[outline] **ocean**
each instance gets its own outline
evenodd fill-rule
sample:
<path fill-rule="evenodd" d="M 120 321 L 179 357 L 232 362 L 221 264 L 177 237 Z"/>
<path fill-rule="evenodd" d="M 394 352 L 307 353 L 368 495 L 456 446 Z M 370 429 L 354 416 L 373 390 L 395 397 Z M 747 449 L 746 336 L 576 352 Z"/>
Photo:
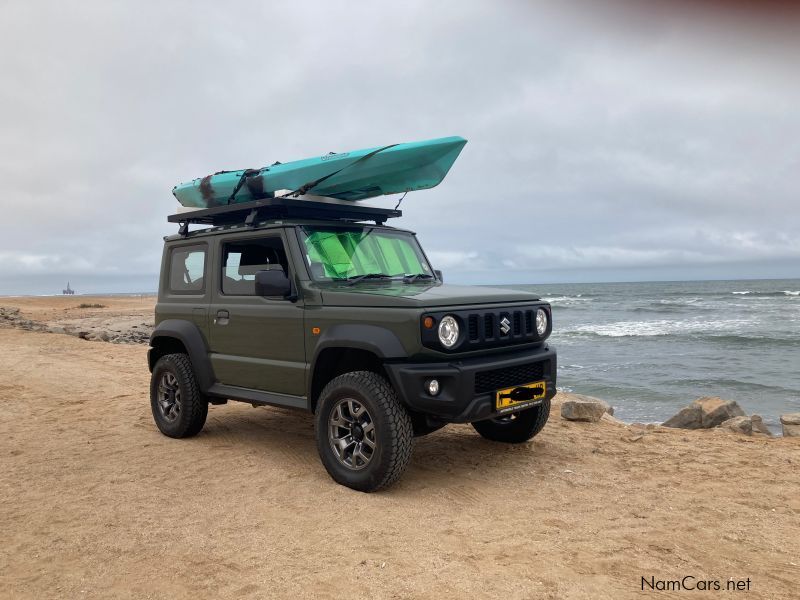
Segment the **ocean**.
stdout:
<path fill-rule="evenodd" d="M 800 412 L 800 280 L 768 280 L 519 285 L 504 286 L 537 293 L 552 304 L 554 328 L 551 340 L 559 354 L 558 385 L 560 390 L 599 397 L 613 404 L 617 418 L 631 422 L 662 422 L 699 396 L 717 396 L 738 401 L 747 414 L 759 414 L 773 431 L 780 431 L 779 415 L 790 412 Z"/>

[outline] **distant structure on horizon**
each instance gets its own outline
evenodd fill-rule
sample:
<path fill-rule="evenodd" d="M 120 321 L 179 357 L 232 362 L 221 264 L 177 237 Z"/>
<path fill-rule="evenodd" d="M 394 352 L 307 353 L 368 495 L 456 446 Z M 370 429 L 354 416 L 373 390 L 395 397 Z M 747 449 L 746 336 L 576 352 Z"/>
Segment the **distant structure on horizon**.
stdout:
<path fill-rule="evenodd" d="M 75 293 L 76 292 L 72 289 L 71 288 L 69 282 L 68 283 L 66 289 L 62 290 L 62 294 L 65 295 L 74 295 Z"/>

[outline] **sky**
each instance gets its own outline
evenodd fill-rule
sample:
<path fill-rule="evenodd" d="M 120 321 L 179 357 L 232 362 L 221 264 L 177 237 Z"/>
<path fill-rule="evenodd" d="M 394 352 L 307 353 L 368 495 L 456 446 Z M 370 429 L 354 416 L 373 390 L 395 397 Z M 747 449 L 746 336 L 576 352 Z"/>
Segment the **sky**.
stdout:
<path fill-rule="evenodd" d="M 156 290 L 163 236 L 176 232 L 165 216 L 177 211 L 172 186 L 219 170 L 245 168 L 371 146 L 456 135 L 470 140 L 444 182 L 435 189 L 408 194 L 396 225 L 416 231 L 431 260 L 450 282 L 485 284 L 800 277 L 800 211 L 796 210 L 800 169 L 800 81 L 796 67 L 800 18 L 739 5 L 727 11 L 712 3 L 655 13 L 652 2 L 334 2 L 29 2 L 1 0 L 0 16 L 0 294 L 56 294 L 69 282 L 79 292 L 151 292 Z M 392 207 L 396 196 L 372 203 Z"/>

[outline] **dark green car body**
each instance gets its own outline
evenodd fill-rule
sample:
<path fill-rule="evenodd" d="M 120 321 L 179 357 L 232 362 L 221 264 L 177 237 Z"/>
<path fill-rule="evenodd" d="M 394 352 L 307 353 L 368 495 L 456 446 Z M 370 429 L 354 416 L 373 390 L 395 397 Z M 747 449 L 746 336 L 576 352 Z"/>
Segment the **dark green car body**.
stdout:
<path fill-rule="evenodd" d="M 472 422 L 496 417 L 496 391 L 539 381 L 545 382 L 547 401 L 556 393 L 556 351 L 546 342 L 553 324 L 549 305 L 528 292 L 482 287 L 468 287 L 445 284 L 438 272 L 423 279 L 366 279 L 359 281 L 320 280 L 312 271 L 301 233 L 305 227 L 336 227 L 327 221 L 284 220 L 263 222 L 255 226 L 219 227 L 165 238 L 155 322 L 148 359 L 151 371 L 160 357 L 175 352 L 188 354 L 199 386 L 212 403 L 223 403 L 228 399 L 314 411 L 321 389 L 335 376 L 352 371 L 373 370 L 385 376 L 412 417 L 415 432 L 423 433 L 449 422 Z M 280 268 L 288 278 L 291 291 L 284 296 L 265 296 L 237 291 L 251 276 L 243 263 L 248 243 L 263 243 L 278 249 Z M 422 325 L 428 316 L 437 324 L 446 314 L 455 317 L 461 333 L 458 341 L 450 350 L 440 345 L 435 331 Z M 539 308 L 547 311 L 547 332 L 538 335 L 535 320 Z M 351 223 L 345 226 L 414 235 L 391 227 Z M 434 377 L 442 386 L 435 396 L 427 392 L 426 384 Z M 231 258 L 241 248 L 237 267 Z"/>

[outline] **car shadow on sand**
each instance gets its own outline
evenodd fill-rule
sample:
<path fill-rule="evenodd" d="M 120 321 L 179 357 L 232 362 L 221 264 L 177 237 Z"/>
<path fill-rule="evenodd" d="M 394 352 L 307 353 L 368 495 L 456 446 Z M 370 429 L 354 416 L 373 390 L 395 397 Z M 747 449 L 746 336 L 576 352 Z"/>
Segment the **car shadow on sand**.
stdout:
<path fill-rule="evenodd" d="M 466 479 L 484 480 L 486 473 L 491 472 L 494 480 L 510 480 L 521 474 L 546 471 L 561 466 L 565 458 L 545 441 L 538 438 L 524 444 L 506 444 L 484 440 L 470 425 L 450 425 L 429 435 L 415 439 L 414 451 L 408 468 L 399 483 L 392 487 L 406 489 L 426 487 L 434 480 L 438 486 L 462 485 Z M 237 407 L 232 410 L 227 406 L 211 407 L 205 429 L 193 440 L 197 444 L 207 445 L 215 450 L 230 448 L 245 454 L 256 455 L 269 462 L 282 461 L 290 468 L 325 473 L 319 458 L 314 433 L 314 417 L 308 413 L 277 408 L 261 407 L 254 409 Z"/>

